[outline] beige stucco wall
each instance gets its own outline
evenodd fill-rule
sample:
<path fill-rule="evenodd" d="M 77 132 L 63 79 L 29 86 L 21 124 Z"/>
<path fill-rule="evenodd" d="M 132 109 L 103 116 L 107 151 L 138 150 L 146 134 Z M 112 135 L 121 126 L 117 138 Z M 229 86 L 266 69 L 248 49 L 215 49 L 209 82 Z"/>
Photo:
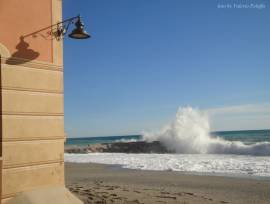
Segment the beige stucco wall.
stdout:
<path fill-rule="evenodd" d="M 38 52 L 39 56 L 35 59 L 29 58 L 27 54 L 22 53 L 19 58 L 13 56 L 18 42 L 18 37 L 25 34 L 30 33 L 61 21 L 62 9 L 62 0 L 32 0 L 26 1 L 10 0 L 8 1 L 0 1 L 0 42 L 0 65 L 1 81 L 0 100 L 1 116 L 0 120 L 1 138 L 1 152 L 2 156 L 0 160 L 1 181 L 0 190 L 1 199 L 3 203 L 21 192 L 46 186 L 64 186 L 64 165 L 63 161 L 65 133 L 64 132 L 64 108 L 63 85 L 63 71 L 62 42 L 54 40 L 46 40 L 40 36 L 34 37 L 32 36 L 25 39 L 31 49 Z"/>
<path fill-rule="evenodd" d="M 62 93 L 63 87 L 63 77 L 62 72 L 52 71 L 48 70 L 36 69 L 31 68 L 25 69 L 24 67 L 20 66 L 4 65 L 2 70 L 2 74 L 6 76 L 2 81 L 2 87 L 6 88 L 11 87 L 16 88 L 22 90 L 32 90 L 56 93 Z M 24 87 L 23 89 L 21 88 Z"/>

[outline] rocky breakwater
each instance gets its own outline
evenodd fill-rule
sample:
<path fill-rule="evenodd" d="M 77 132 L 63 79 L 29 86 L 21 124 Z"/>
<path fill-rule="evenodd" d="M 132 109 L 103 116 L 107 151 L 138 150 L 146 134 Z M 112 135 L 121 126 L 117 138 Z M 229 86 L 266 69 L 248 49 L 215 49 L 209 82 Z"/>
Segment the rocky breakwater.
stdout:
<path fill-rule="evenodd" d="M 159 141 L 149 142 L 142 141 L 138 141 L 136 142 L 120 142 L 110 143 L 94 144 L 81 147 L 77 146 L 73 146 L 65 147 L 65 152 L 68 153 L 83 153 L 100 152 L 121 153 L 172 153 L 171 151 L 167 150 L 165 146 L 162 145 Z"/>

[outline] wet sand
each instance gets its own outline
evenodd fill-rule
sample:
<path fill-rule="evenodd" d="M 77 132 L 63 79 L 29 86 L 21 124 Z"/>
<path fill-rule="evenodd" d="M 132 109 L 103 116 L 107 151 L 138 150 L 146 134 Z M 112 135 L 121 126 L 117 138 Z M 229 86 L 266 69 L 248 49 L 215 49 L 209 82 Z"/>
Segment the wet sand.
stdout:
<path fill-rule="evenodd" d="M 224 203 L 237 204 L 270 204 L 270 180 L 247 178 L 240 178 L 213 176 L 187 175 L 179 172 L 165 171 L 147 171 L 123 169 L 117 166 L 113 166 L 100 164 L 87 164 L 65 163 L 66 185 L 74 194 L 87 204 L 90 203 L 103 203 L 109 204 L 113 203 L 126 204 L 150 204 L 154 203 L 185 204 L 220 204 Z"/>

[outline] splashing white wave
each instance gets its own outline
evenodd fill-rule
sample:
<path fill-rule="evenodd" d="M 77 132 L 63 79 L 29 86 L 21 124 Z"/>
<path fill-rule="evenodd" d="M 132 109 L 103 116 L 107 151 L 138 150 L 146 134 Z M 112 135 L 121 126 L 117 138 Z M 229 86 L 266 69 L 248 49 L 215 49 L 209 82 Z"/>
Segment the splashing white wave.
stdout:
<path fill-rule="evenodd" d="M 211 154 L 239 154 L 262 155 L 270 155 L 270 142 L 259 142 L 255 144 L 247 145 L 240 141 L 227 141 L 221 138 L 217 137 L 212 137 L 210 134 L 210 128 L 209 121 L 207 113 L 198 109 L 194 109 L 190 107 L 178 108 L 175 120 L 173 121 L 164 128 L 158 132 L 154 133 L 144 133 L 143 138 L 147 141 L 153 141 L 157 140 L 166 146 L 166 148 L 172 151 L 179 153 L 184 153 Z"/>

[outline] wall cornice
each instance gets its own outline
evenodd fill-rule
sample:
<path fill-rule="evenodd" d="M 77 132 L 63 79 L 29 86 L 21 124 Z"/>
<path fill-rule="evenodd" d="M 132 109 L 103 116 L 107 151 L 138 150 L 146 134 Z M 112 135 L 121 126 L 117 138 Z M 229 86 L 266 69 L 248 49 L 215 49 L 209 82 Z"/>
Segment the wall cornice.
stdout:
<path fill-rule="evenodd" d="M 14 66 L 22 66 L 30 68 L 42 69 L 56 71 L 63 71 L 63 67 L 62 65 L 58 65 L 51 63 L 39 61 L 36 60 L 30 61 L 26 59 L 11 57 L 9 57 L 1 56 L 1 64 L 4 64 Z"/>

